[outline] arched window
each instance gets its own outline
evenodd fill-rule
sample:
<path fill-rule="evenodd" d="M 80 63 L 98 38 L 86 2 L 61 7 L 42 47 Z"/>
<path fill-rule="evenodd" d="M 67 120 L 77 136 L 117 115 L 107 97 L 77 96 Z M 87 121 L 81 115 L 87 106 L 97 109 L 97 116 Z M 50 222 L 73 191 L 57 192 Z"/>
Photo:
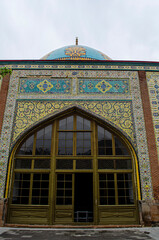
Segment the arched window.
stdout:
<path fill-rule="evenodd" d="M 11 195 L 11 205 L 34 205 L 46 205 L 51 206 L 53 201 L 55 206 L 50 208 L 56 210 L 56 205 L 59 212 L 66 205 L 65 210 L 74 211 L 74 222 L 82 222 L 84 218 L 79 216 L 79 212 L 89 212 L 86 222 L 93 222 L 94 203 L 97 198 L 97 206 L 107 206 L 134 205 L 135 193 L 133 186 L 134 182 L 134 170 L 132 157 L 128 148 L 120 137 L 113 133 L 110 129 L 90 118 L 75 113 L 55 120 L 37 130 L 33 134 L 23 141 L 17 150 L 14 159 L 13 179 Z M 79 202 L 82 191 L 85 196 L 85 205 Z"/>

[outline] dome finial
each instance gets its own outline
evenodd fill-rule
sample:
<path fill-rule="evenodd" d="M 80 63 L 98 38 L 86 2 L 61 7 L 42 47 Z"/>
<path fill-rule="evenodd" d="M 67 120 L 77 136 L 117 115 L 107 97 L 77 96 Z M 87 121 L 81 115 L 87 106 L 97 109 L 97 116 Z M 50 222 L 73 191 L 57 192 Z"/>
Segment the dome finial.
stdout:
<path fill-rule="evenodd" d="M 78 45 L 78 37 L 76 37 L 76 45 Z"/>

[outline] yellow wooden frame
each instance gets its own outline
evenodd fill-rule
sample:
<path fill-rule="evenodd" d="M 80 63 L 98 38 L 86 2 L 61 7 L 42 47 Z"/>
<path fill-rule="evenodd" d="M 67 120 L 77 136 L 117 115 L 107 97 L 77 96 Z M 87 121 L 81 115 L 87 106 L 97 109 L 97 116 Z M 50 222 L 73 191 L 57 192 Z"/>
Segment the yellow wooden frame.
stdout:
<path fill-rule="evenodd" d="M 74 128 L 70 131 L 73 132 L 73 155 L 68 156 L 58 155 L 58 134 L 59 130 L 58 128 L 59 120 L 57 119 L 54 120 L 52 126 L 52 139 L 51 156 L 45 156 L 35 155 L 36 133 L 42 127 L 46 126 L 46 124 L 37 128 L 35 134 L 33 131 L 26 135 L 29 137 L 32 133 L 34 134 L 33 155 L 29 156 L 16 156 L 15 154 L 20 145 L 23 141 L 24 138 L 20 139 L 15 146 L 11 154 L 9 162 L 7 180 L 5 198 L 9 198 L 12 191 L 13 185 L 11 181 L 13 173 L 13 168 L 14 172 L 41 173 L 45 172 L 50 173 L 50 189 L 49 193 L 50 217 L 50 222 L 54 222 L 55 218 L 55 213 L 54 211 L 56 203 L 56 173 L 72 173 L 74 183 L 74 173 L 86 173 L 93 172 L 93 192 L 94 200 L 93 198 L 94 220 L 94 224 L 98 224 L 98 213 L 99 199 L 98 188 L 99 184 L 98 173 L 107 173 L 111 172 L 115 173 L 126 172 L 126 173 L 131 172 L 133 176 L 134 194 L 136 195 L 136 199 L 141 200 L 140 184 L 138 168 L 138 163 L 136 154 L 131 144 L 122 134 L 108 126 L 102 122 L 97 123 L 95 118 L 84 114 L 80 114 L 78 111 L 74 113 Z M 99 125 L 112 133 L 112 143 L 113 155 L 109 156 L 102 156 L 98 155 L 97 129 L 97 125 Z M 128 159 L 129 157 L 133 162 L 132 166 L 132 170 L 104 170 L 98 169 L 98 159 Z M 76 155 L 76 132 L 91 132 L 91 155 L 86 156 L 80 155 Z M 118 136 L 121 140 L 128 148 L 132 156 L 115 156 L 115 146 L 114 135 Z M 21 159 L 33 159 L 32 164 L 32 169 L 27 170 L 21 169 L 20 171 L 14 168 L 14 161 L 15 157 Z M 76 114 L 86 118 L 91 121 L 91 130 L 76 130 Z M 43 158 L 51 160 L 51 165 L 50 170 L 33 169 L 34 159 L 41 159 Z M 73 169 L 66 170 L 56 169 L 56 159 L 64 159 L 73 159 Z M 93 162 L 93 169 L 76 169 L 76 159 L 91 159 Z M 67 115 L 67 117 L 73 114 L 72 112 Z M 66 117 L 66 115 L 63 115 L 62 118 Z M 49 120 L 48 125 L 52 122 Z M 30 194 L 30 200 L 31 198 L 31 192 Z M 73 189 L 74 192 L 74 186 Z M 31 202 L 31 200 L 28 201 Z"/>

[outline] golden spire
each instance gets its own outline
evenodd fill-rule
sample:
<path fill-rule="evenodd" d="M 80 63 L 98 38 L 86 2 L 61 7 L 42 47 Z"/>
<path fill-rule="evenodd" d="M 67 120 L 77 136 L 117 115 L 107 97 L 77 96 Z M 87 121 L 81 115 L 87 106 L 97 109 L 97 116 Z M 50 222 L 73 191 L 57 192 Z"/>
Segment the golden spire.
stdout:
<path fill-rule="evenodd" d="M 78 37 L 76 37 L 76 45 L 78 45 Z"/>

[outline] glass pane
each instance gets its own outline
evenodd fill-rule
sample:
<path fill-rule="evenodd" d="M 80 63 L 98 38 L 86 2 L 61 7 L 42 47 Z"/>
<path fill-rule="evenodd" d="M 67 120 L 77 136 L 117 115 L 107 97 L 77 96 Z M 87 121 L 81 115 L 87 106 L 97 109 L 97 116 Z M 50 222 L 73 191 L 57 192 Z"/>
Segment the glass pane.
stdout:
<path fill-rule="evenodd" d="M 37 169 L 50 169 L 50 159 L 36 159 L 34 162 L 34 168 Z"/>
<path fill-rule="evenodd" d="M 73 140 L 67 140 L 66 143 L 66 148 L 73 148 Z"/>
<path fill-rule="evenodd" d="M 69 159 L 60 159 L 56 160 L 56 169 L 73 169 L 73 160 Z"/>
<path fill-rule="evenodd" d="M 31 169 L 31 167 L 32 159 L 15 159 L 15 169 Z"/>
<path fill-rule="evenodd" d="M 46 127 L 45 130 L 45 139 L 51 139 L 52 135 L 52 125 L 50 125 Z"/>
<path fill-rule="evenodd" d="M 40 205 L 48 205 L 48 198 L 44 197 L 41 197 L 40 201 Z"/>
<path fill-rule="evenodd" d="M 58 155 L 72 155 L 73 153 L 73 132 L 59 132 L 58 150 Z"/>
<path fill-rule="evenodd" d="M 59 132 L 59 137 L 58 135 L 59 140 L 65 140 L 66 133 L 64 132 Z"/>
<path fill-rule="evenodd" d="M 109 198 L 108 199 L 108 205 L 115 205 L 115 197 L 111 197 Z"/>
<path fill-rule="evenodd" d="M 84 139 L 85 140 L 90 140 L 91 138 L 91 133 L 89 132 L 84 132 L 84 137 L 83 135 Z"/>
<path fill-rule="evenodd" d="M 59 121 L 59 130 L 73 130 L 73 116 L 71 116 L 64 119 L 60 120 Z"/>
<path fill-rule="evenodd" d="M 92 169 L 92 160 L 90 159 L 84 159 L 80 160 L 76 160 L 76 169 Z"/>
<path fill-rule="evenodd" d="M 98 169 L 114 169 L 114 160 L 105 159 L 107 160 L 103 159 L 99 159 L 98 162 Z"/>
<path fill-rule="evenodd" d="M 59 181 L 63 181 L 64 179 L 64 174 L 58 174 L 57 177 L 58 182 Z"/>
<path fill-rule="evenodd" d="M 112 155 L 112 134 L 110 132 L 99 126 L 98 127 L 98 154 L 101 155 Z"/>
<path fill-rule="evenodd" d="M 118 194 L 118 200 L 119 204 L 132 204 L 134 203 L 133 192 L 132 175 L 131 173 L 124 173 L 122 174 L 117 174 L 117 178 Z"/>
<path fill-rule="evenodd" d="M 30 181 L 30 174 L 22 173 L 18 174 L 20 173 L 15 173 L 15 178 L 14 182 L 13 191 L 12 203 L 15 204 L 28 204 L 29 202 L 29 197 Z"/>
<path fill-rule="evenodd" d="M 32 196 L 32 204 L 45 205 L 49 204 L 48 203 L 49 187 L 49 174 L 45 173 L 41 173 L 39 174 L 35 174 L 33 175 L 33 179 Z"/>
<path fill-rule="evenodd" d="M 72 205 L 72 198 L 65 198 L 65 205 Z"/>
<path fill-rule="evenodd" d="M 59 205 L 71 205 L 72 203 L 72 174 L 57 174 L 57 186 L 56 197 L 57 195 L 56 200 L 56 204 Z"/>
<path fill-rule="evenodd" d="M 73 128 L 73 116 L 68 117 L 66 118 L 67 122 L 67 130 L 72 130 Z"/>
<path fill-rule="evenodd" d="M 45 134 L 44 128 L 40 130 L 37 132 L 37 139 L 43 139 L 44 137 L 44 132 Z"/>
<path fill-rule="evenodd" d="M 66 130 L 66 118 L 61 120 L 59 122 L 59 130 Z"/>
<path fill-rule="evenodd" d="M 19 150 L 17 154 L 20 155 L 32 155 L 33 145 L 34 135 L 33 135 L 27 139 L 23 144 Z"/>
<path fill-rule="evenodd" d="M 84 120 L 84 130 L 90 130 L 91 128 L 91 122 L 89 120 L 85 119 Z"/>
<path fill-rule="evenodd" d="M 90 130 L 91 126 L 90 122 L 91 123 L 89 120 L 88 120 L 82 117 L 78 116 L 77 117 L 77 130 Z"/>
<path fill-rule="evenodd" d="M 130 155 L 130 154 L 127 148 L 126 149 L 126 145 L 125 147 L 124 145 L 116 136 L 115 139 L 115 147 L 116 155 Z"/>
<path fill-rule="evenodd" d="M 79 155 L 91 155 L 91 133 L 79 133 L 78 131 L 77 136 L 77 141 L 76 146 L 77 144 L 76 150 L 76 154 Z"/>
<path fill-rule="evenodd" d="M 51 153 L 51 143 L 52 129 L 52 125 L 50 125 L 42 129 L 37 132 L 36 143 L 36 155 L 50 155 Z"/>
<path fill-rule="evenodd" d="M 77 130 L 83 130 L 84 129 L 83 122 L 83 118 L 79 116 L 77 116 Z"/>
<path fill-rule="evenodd" d="M 130 159 L 126 160 L 128 159 L 122 159 L 120 160 L 116 160 L 116 169 L 131 169 L 132 167 L 131 160 Z"/>
<path fill-rule="evenodd" d="M 106 174 L 99 174 L 99 185 L 100 201 L 100 205 L 115 205 L 115 187 L 114 178 L 114 174 L 104 173 Z"/>

